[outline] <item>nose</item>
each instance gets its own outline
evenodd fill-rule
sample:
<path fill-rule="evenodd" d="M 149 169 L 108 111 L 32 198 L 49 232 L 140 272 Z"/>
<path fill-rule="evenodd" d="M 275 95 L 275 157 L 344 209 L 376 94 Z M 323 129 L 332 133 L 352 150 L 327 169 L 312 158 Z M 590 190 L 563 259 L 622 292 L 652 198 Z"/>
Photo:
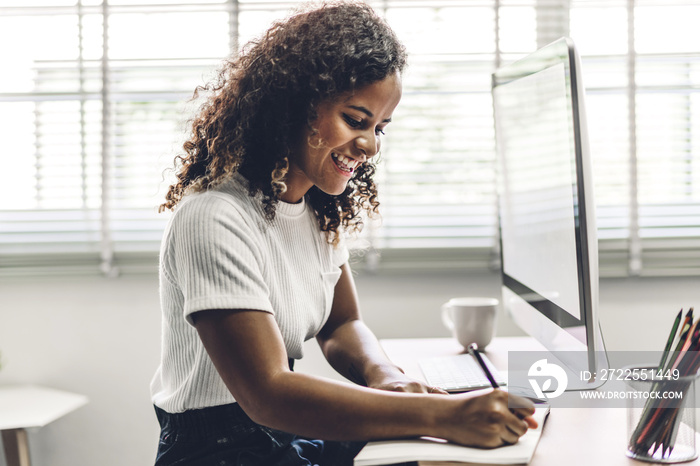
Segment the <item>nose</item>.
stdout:
<path fill-rule="evenodd" d="M 355 140 L 355 145 L 359 152 L 365 156 L 366 158 L 370 158 L 374 156 L 378 153 L 380 148 L 381 142 L 378 136 L 372 132 L 368 132 L 358 136 Z"/>

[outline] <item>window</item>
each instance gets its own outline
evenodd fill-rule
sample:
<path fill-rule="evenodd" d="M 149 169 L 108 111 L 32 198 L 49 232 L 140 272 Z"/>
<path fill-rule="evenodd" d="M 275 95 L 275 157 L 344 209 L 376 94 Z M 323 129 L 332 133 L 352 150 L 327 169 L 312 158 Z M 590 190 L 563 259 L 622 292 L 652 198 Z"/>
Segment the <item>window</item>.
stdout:
<path fill-rule="evenodd" d="M 595 174 L 602 276 L 700 274 L 700 49 L 691 36 L 693 18 L 700 17 L 700 0 L 377 0 L 368 2 L 387 18 L 410 52 L 410 65 L 404 77 L 404 96 L 387 133 L 378 173 L 382 223 L 369 223 L 362 237 L 372 246 L 364 258 L 368 267 L 490 267 L 495 263 L 497 236 L 493 167 L 495 149 L 490 92 L 490 72 L 500 64 L 510 62 L 563 35 L 571 35 L 582 54 Z M 155 269 L 161 233 L 169 215 L 156 213 L 172 174 L 167 171 L 180 145 L 192 107 L 188 102 L 195 87 L 209 80 L 221 60 L 299 3 L 262 0 L 109 0 L 5 0 L 0 8 L 0 41 L 8 46 L 0 48 L 0 128 L 3 143 L 0 156 L 7 175 L 0 187 L 0 274 L 78 271 L 112 273 Z"/>

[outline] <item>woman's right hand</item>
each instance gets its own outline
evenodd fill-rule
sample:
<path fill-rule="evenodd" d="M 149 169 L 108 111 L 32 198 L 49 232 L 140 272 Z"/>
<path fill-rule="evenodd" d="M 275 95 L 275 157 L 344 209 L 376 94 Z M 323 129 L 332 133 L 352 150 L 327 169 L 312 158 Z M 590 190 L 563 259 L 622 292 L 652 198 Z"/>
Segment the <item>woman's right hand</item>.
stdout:
<path fill-rule="evenodd" d="M 447 421 L 441 426 L 447 430 L 440 436 L 456 443 L 464 445 L 486 448 L 492 448 L 516 443 L 520 437 L 526 433 L 528 429 L 537 427 L 537 423 L 531 416 L 535 413 L 534 405 L 531 401 L 508 393 L 499 389 L 495 389 L 483 395 L 475 393 L 456 395 L 450 395 L 450 401 L 454 401 L 457 406 L 453 405 Z"/>

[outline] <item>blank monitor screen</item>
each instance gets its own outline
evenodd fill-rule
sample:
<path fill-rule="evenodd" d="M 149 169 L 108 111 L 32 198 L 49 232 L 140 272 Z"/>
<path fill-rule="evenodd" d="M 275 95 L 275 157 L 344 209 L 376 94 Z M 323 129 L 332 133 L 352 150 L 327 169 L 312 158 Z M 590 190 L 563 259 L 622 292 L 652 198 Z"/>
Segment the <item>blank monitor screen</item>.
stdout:
<path fill-rule="evenodd" d="M 566 99 L 564 66 L 560 63 L 508 84 L 500 100 L 501 140 L 509 161 L 503 165 L 505 178 L 501 222 L 504 273 L 540 294 L 577 319 L 581 318 L 578 283 L 574 206 L 576 184 L 571 111 Z"/>
<path fill-rule="evenodd" d="M 501 68 L 494 73 L 492 87 L 498 154 L 499 217 L 504 306 L 519 325 L 551 351 L 577 351 L 566 363 L 572 370 L 589 370 L 594 373 L 600 356 L 595 352 L 604 350 L 597 320 L 598 294 L 598 260 L 593 191 L 583 95 L 580 80 L 580 65 L 572 41 L 563 38 L 512 64 Z"/>

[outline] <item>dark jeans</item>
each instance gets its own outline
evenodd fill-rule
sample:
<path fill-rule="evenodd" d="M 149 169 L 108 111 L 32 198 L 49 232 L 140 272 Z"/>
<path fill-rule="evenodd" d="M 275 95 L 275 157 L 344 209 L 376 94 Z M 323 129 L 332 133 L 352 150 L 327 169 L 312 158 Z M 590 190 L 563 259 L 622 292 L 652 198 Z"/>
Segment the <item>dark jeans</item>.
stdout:
<path fill-rule="evenodd" d="M 183 465 L 202 466 L 346 466 L 351 466 L 354 458 L 366 442 L 336 442 L 304 439 L 294 435 L 255 424 L 236 403 L 226 405 L 193 410 L 172 414 L 155 407 L 157 417 L 161 427 L 161 433 L 155 466 Z"/>

